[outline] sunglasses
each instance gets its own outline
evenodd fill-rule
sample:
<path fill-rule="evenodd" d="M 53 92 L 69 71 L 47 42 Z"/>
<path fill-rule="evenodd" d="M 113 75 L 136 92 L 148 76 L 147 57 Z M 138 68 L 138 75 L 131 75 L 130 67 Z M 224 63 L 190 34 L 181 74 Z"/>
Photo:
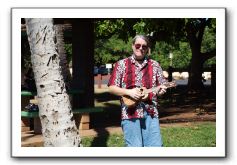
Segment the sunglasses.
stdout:
<path fill-rule="evenodd" d="M 147 45 L 135 44 L 135 48 L 138 49 L 140 49 L 141 46 L 143 50 L 147 50 L 148 46 Z"/>

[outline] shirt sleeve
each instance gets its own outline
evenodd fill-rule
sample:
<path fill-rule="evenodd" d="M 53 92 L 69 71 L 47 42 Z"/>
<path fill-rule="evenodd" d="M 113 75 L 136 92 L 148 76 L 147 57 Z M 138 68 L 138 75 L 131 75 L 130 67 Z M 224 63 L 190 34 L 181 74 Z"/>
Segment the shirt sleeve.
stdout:
<path fill-rule="evenodd" d="M 161 67 L 159 63 L 156 63 L 155 68 L 156 66 L 156 78 L 157 82 L 156 80 L 156 86 L 158 86 L 167 82 L 167 79 L 164 77 L 162 68 Z M 150 94 L 149 92 L 149 100 L 152 101 L 152 100 L 156 95 L 156 93 L 155 92 L 151 92 Z"/>
<path fill-rule="evenodd" d="M 116 62 L 111 75 L 109 81 L 107 85 L 110 86 L 114 85 L 120 87 L 121 87 L 121 82 L 122 76 L 120 63 L 118 62 Z"/>
<path fill-rule="evenodd" d="M 158 65 L 157 68 L 157 78 L 158 82 L 157 80 L 157 86 L 158 86 L 167 82 L 167 79 L 164 77 L 163 72 L 163 71 L 160 65 Z"/>
<path fill-rule="evenodd" d="M 154 62 L 153 69 L 154 73 L 153 77 L 154 75 L 153 79 L 154 77 L 156 81 L 155 82 L 156 84 L 154 85 L 158 86 L 167 82 L 167 81 L 163 74 L 163 71 L 159 63 L 158 62 Z M 149 92 L 148 98 L 149 104 L 151 104 L 155 98 L 156 101 L 157 97 L 156 92 L 151 92 L 150 94 Z"/>

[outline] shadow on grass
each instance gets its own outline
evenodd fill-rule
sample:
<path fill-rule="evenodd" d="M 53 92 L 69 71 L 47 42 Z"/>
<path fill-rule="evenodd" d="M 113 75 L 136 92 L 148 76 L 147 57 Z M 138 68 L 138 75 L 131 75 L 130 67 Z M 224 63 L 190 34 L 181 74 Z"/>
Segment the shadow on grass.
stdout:
<path fill-rule="evenodd" d="M 100 113 L 95 113 L 90 115 L 91 119 L 91 123 L 93 128 L 105 127 L 112 126 L 116 126 L 120 125 L 120 120 L 121 112 L 120 108 L 119 97 L 111 94 L 107 92 L 102 92 L 104 93 L 95 93 L 94 97 L 98 104 L 98 105 L 103 107 L 104 111 Z"/>
<path fill-rule="evenodd" d="M 98 129 L 100 128 L 96 128 L 94 129 L 97 133 L 97 137 L 94 138 L 91 144 L 91 147 L 107 147 L 107 143 L 109 136 L 110 136 L 108 131 L 106 129 L 102 128 Z"/>
<path fill-rule="evenodd" d="M 108 144 L 107 144 L 109 136 L 110 136 L 108 131 L 104 128 L 114 126 L 120 126 L 120 119 L 121 113 L 120 108 L 120 104 L 118 104 L 119 97 L 112 95 L 106 92 L 102 93 L 96 93 L 95 96 L 95 100 L 100 103 L 101 102 L 103 102 L 103 107 L 104 111 L 99 113 L 91 113 L 90 116 L 91 122 L 91 126 L 97 133 L 97 137 L 94 138 L 91 144 L 91 147 L 107 147 Z M 117 103 L 113 103 L 114 100 Z M 108 101 L 112 101 L 112 103 L 110 102 Z"/>
<path fill-rule="evenodd" d="M 95 100 L 99 102 L 104 102 L 114 100 L 119 100 L 119 97 L 115 95 L 111 94 L 107 92 L 102 92 L 104 93 L 95 93 L 94 96 Z"/>
<path fill-rule="evenodd" d="M 121 113 L 120 106 L 118 105 L 107 103 L 105 103 L 103 109 L 105 110 L 102 112 L 98 113 L 94 113 L 90 114 L 91 121 L 91 125 L 93 128 L 97 128 L 113 126 L 120 126 L 120 119 Z"/>

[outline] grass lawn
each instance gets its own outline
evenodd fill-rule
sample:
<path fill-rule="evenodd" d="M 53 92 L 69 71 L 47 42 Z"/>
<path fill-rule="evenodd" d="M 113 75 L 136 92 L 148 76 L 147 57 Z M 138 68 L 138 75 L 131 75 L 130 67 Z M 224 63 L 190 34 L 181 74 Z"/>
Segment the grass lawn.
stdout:
<path fill-rule="evenodd" d="M 215 147 L 216 143 L 216 127 L 215 122 L 202 122 L 198 123 L 192 123 L 188 125 L 176 125 L 161 127 L 161 131 L 163 139 L 164 147 Z M 119 134 L 114 134 L 112 135 L 96 137 L 90 137 L 82 138 L 82 142 L 84 147 L 123 147 L 124 145 L 123 135 Z"/>
<path fill-rule="evenodd" d="M 204 123 L 200 123 L 192 124 L 191 126 L 179 127 L 181 126 L 175 127 L 167 127 L 161 129 L 162 133 L 164 146 L 167 147 L 215 147 L 216 145 L 216 127 L 215 122 L 202 122 Z"/>

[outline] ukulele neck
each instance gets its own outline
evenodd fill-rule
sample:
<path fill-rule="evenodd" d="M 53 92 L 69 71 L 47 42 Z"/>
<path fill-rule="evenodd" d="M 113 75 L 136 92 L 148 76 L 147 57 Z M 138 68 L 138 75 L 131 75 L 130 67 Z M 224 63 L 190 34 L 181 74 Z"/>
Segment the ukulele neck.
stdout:
<path fill-rule="evenodd" d="M 148 94 L 152 92 L 156 92 L 160 90 L 160 89 L 159 85 L 158 87 L 150 88 L 151 89 L 147 89 L 143 92 L 146 94 Z M 168 88 L 176 87 L 176 83 L 174 82 L 168 82 L 163 84 L 161 84 L 167 87 Z"/>

